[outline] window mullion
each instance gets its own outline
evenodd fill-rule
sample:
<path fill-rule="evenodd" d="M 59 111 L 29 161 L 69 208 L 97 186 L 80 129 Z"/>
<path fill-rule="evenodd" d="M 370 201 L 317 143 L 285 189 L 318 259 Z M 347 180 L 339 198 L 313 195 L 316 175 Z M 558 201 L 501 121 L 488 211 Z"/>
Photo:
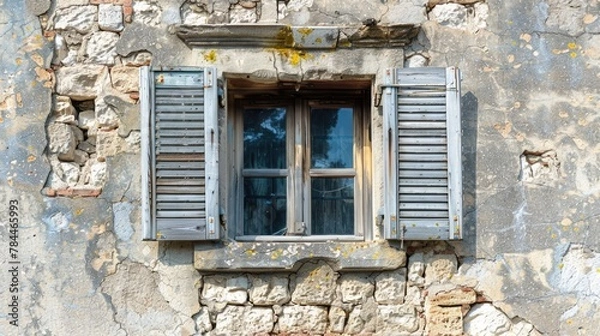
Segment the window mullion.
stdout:
<path fill-rule="evenodd" d="M 305 149 L 303 141 L 303 123 L 301 111 L 301 101 L 296 98 L 290 120 L 290 130 L 289 134 L 293 134 L 292 138 L 288 140 L 291 148 L 288 151 L 291 172 L 290 173 L 291 180 L 289 193 L 289 197 L 291 201 L 291 209 L 288 224 L 288 232 L 295 234 L 307 234 L 295 224 L 304 221 L 304 209 L 303 186 L 305 183 L 303 171 L 304 161 L 304 155 Z"/>

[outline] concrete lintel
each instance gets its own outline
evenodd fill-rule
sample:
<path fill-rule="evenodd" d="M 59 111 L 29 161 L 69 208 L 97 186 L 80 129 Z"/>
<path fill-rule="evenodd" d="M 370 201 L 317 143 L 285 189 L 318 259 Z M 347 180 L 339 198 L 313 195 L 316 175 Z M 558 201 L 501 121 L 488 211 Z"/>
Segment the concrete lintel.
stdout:
<path fill-rule="evenodd" d="M 337 271 L 368 270 L 391 270 L 403 267 L 406 263 L 406 252 L 390 245 L 387 241 L 361 242 L 342 242 L 328 241 L 326 242 L 237 242 L 215 243 L 202 243 L 195 246 L 194 262 L 195 268 L 201 271 L 292 271 L 300 267 L 303 262 L 314 260 L 326 260 Z"/>
<path fill-rule="evenodd" d="M 328 49 L 357 47 L 362 48 L 399 47 L 407 45 L 418 32 L 420 27 L 413 25 L 383 25 L 351 27 L 323 26 L 291 26 L 280 24 L 221 24 L 215 25 L 208 24 L 204 25 L 181 25 L 175 26 L 174 31 L 189 47 L 216 48 L 239 47 L 252 48 L 291 48 L 307 50 L 314 49 Z M 353 33 L 341 37 L 340 31 Z"/>

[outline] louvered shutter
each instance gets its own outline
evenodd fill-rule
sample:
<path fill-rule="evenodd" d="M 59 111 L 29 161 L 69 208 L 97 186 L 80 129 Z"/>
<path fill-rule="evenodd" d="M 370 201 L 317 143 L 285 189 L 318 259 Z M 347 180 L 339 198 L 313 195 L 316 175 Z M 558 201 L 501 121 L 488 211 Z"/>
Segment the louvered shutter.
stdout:
<path fill-rule="evenodd" d="M 218 173 L 218 132 L 216 70 L 211 68 L 155 68 L 143 67 L 140 76 L 140 98 L 142 141 L 142 208 L 143 238 L 147 240 L 219 240 Z"/>
<path fill-rule="evenodd" d="M 390 239 L 415 240 L 441 240 L 462 238 L 462 189 L 460 99 L 460 71 L 456 68 L 435 68 L 407 68 L 391 70 L 387 73 L 384 93 L 383 91 L 385 158 L 385 238 Z"/>

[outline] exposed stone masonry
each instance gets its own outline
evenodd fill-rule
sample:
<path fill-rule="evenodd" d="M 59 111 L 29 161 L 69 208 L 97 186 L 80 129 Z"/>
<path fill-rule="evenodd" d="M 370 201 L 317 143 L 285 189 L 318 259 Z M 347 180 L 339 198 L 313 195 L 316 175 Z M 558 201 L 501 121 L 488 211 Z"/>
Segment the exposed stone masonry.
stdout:
<path fill-rule="evenodd" d="M 199 313 L 195 315 L 196 325 L 201 335 L 412 335 L 480 335 L 490 329 L 487 325 L 492 318 L 493 330 L 489 335 L 497 335 L 504 332 L 514 335 L 540 335 L 532 325 L 521 319 L 512 320 L 491 304 L 486 296 L 476 291 L 478 280 L 460 273 L 456 256 L 444 250 L 444 244 L 434 244 L 430 246 L 415 244 L 416 251 L 409 257 L 408 266 L 392 271 L 380 272 L 337 272 L 324 260 L 307 261 L 295 273 L 257 274 L 248 273 L 204 275 L 200 296 L 201 308 Z"/>
<path fill-rule="evenodd" d="M 108 176 L 106 158 L 121 152 L 139 152 L 139 131 L 136 102 L 138 98 L 138 66 L 149 64 L 151 57 L 147 52 L 141 51 L 126 58 L 116 55 L 115 47 L 124 26 L 133 21 L 132 0 L 91 0 L 82 2 L 58 1 L 54 9 L 41 17 L 45 30 L 44 34 L 54 41 L 54 56 L 52 62 L 56 79 L 56 85 L 52 112 L 49 117 L 47 126 L 48 140 L 48 156 L 52 169 L 44 193 L 49 196 L 98 196 Z M 141 20 L 149 14 L 141 9 L 136 18 Z"/>

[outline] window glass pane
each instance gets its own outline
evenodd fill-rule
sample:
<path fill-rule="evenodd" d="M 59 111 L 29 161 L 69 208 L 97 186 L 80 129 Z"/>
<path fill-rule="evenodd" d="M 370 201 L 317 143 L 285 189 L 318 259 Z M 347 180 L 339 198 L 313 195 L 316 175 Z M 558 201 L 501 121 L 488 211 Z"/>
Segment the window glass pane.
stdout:
<path fill-rule="evenodd" d="M 354 178 L 313 178 L 311 182 L 311 226 L 313 235 L 335 234 L 344 235 L 349 235 L 354 234 Z"/>
<path fill-rule="evenodd" d="M 353 136 L 354 132 L 353 121 L 353 108 L 316 108 L 311 110 L 310 134 L 311 138 L 311 168 L 353 168 Z"/>
<path fill-rule="evenodd" d="M 286 178 L 244 178 L 244 234 L 249 235 L 285 235 L 286 221 L 286 209 L 287 205 L 286 198 Z"/>
<path fill-rule="evenodd" d="M 250 169 L 263 168 L 271 168 L 280 169 L 286 167 L 286 108 L 258 108 L 244 110 L 244 129 L 243 133 L 244 149 L 244 168 Z"/>

